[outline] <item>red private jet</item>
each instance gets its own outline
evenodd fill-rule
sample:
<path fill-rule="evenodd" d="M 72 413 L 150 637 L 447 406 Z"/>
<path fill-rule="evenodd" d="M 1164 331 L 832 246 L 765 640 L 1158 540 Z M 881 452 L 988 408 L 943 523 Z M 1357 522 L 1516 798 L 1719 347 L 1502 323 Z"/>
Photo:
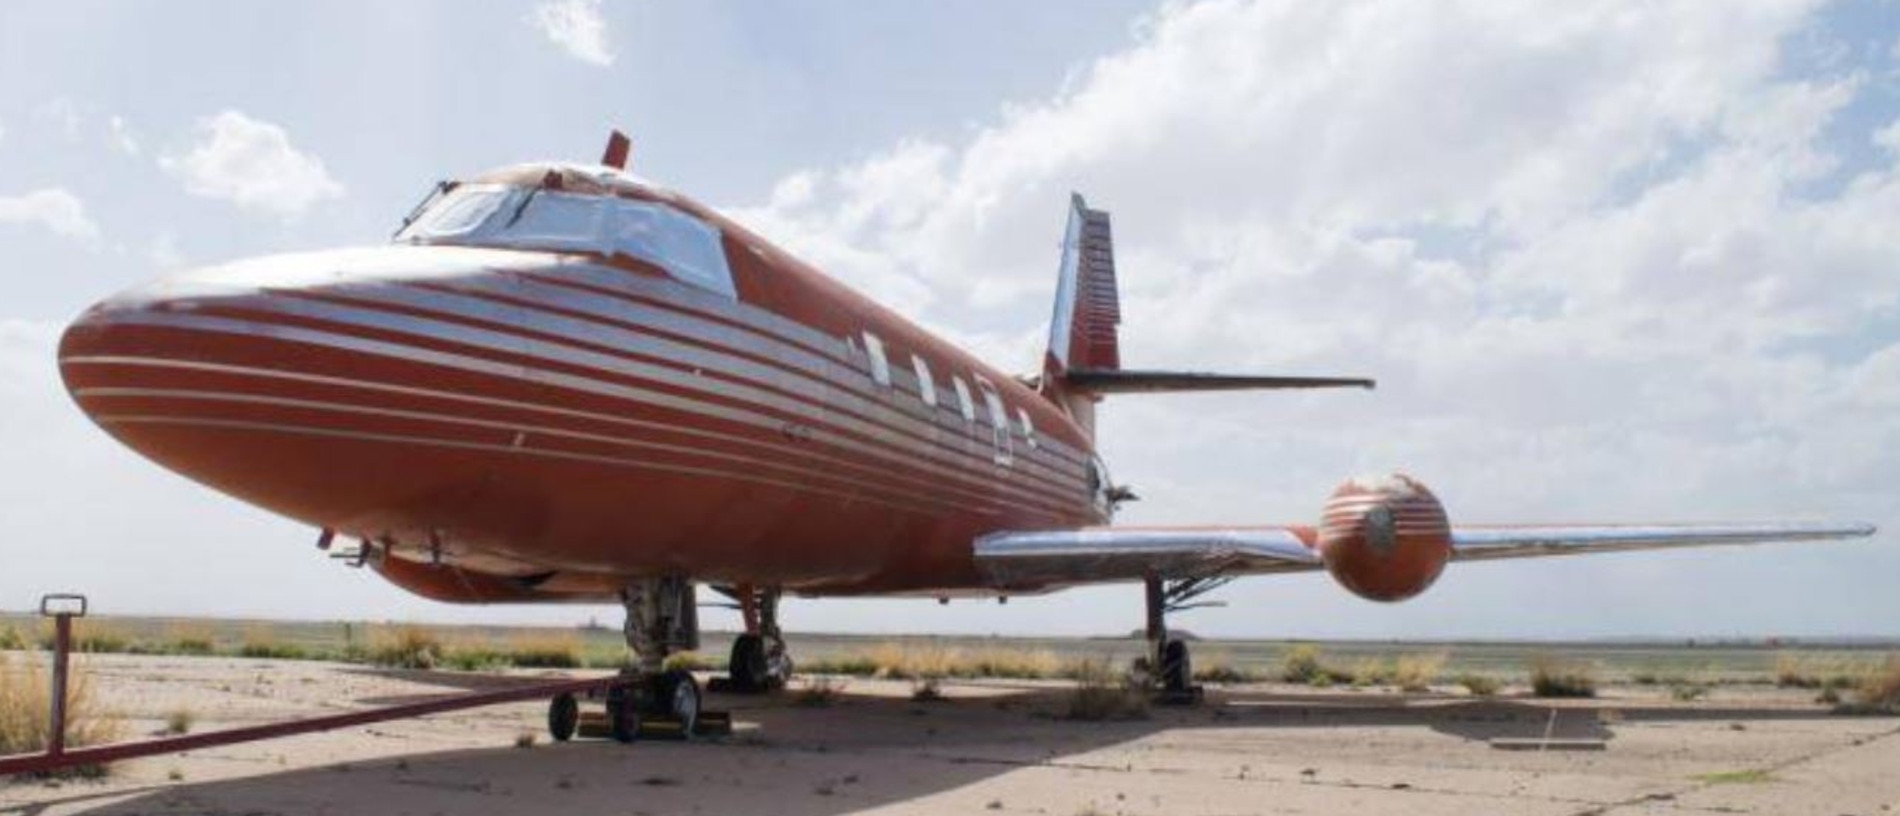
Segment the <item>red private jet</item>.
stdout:
<path fill-rule="evenodd" d="M 691 717 L 700 695 L 690 675 L 656 671 L 667 652 L 697 646 L 696 584 L 736 599 L 747 630 L 733 643 L 727 687 L 754 691 L 780 685 L 791 671 L 776 615 L 782 592 L 811 596 L 1024 594 L 1101 581 L 1145 583 L 1151 679 L 1173 697 L 1193 696 L 1186 643 L 1168 638 L 1164 614 L 1238 575 L 1326 570 L 1357 596 L 1395 602 L 1426 590 L 1450 561 L 1869 536 L 1871 525 L 1790 523 L 1695 526 L 1452 526 L 1431 491 L 1408 475 L 1347 481 L 1332 494 L 1317 525 L 1198 528 L 1110 526 L 1117 504 L 1133 496 L 1111 480 L 1093 445 L 1095 404 L 1112 393 L 1373 386 L 1371 380 L 1124 371 L 1117 361 L 1118 300 L 1108 216 L 1072 199 L 1048 350 L 1040 377 L 1011 377 L 869 300 L 701 204 L 624 172 L 627 141 L 615 132 L 602 164 L 529 163 L 437 186 L 386 246 L 255 258 L 191 272 L 116 295 L 87 311 L 63 335 L 58 362 L 73 399 L 107 432 L 156 463 L 227 494 L 320 529 L 321 548 L 340 536 L 360 541 L 346 555 L 413 593 L 451 603 L 621 601 L 627 612 L 626 637 L 657 706 Z"/>

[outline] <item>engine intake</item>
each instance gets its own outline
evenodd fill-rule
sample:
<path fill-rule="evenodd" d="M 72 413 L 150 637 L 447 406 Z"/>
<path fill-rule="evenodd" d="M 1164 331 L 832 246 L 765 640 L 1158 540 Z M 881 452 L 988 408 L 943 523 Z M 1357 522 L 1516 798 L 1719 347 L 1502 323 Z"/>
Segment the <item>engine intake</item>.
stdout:
<path fill-rule="evenodd" d="M 1396 474 L 1385 477 L 1351 479 L 1338 487 L 1327 502 L 1317 536 L 1317 547 L 1328 571 L 1343 587 L 1363 598 L 1384 602 L 1401 601 L 1415 596 L 1433 584 L 1449 559 L 1451 548 L 1449 522 L 1443 506 L 1423 484 L 1407 475 Z"/>

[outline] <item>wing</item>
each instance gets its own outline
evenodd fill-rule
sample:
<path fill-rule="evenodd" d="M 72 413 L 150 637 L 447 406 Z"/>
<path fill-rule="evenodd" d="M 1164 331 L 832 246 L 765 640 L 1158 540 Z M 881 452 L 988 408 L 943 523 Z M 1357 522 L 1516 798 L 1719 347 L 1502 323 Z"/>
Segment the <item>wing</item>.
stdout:
<path fill-rule="evenodd" d="M 1311 546 L 1312 530 L 1296 527 L 1167 528 L 1149 527 L 1089 527 L 1080 529 L 991 533 L 975 542 L 975 561 L 994 586 L 1014 588 L 1047 588 L 1090 583 L 1135 580 L 1149 576 L 1184 577 L 1318 570 L 1325 566 Z"/>
<path fill-rule="evenodd" d="M 1064 530 L 1003 532 L 986 535 L 975 541 L 974 560 L 994 586 L 1018 589 L 1135 580 L 1151 576 L 1178 578 L 1323 570 L 1325 564 L 1313 546 L 1314 529 L 1297 526 L 1257 527 L 1094 527 Z M 1722 525 L 1600 525 L 1472 526 L 1451 529 L 1451 561 L 1471 561 L 1706 546 L 1845 539 L 1871 536 L 1876 528 L 1863 524 L 1771 523 Z"/>
<path fill-rule="evenodd" d="M 1871 536 L 1876 529 L 1869 524 L 1780 523 L 1745 525 L 1603 525 L 1481 526 L 1454 528 L 1452 532 L 1453 559 L 1460 561 L 1487 560 L 1690 547 L 1830 540 Z"/>

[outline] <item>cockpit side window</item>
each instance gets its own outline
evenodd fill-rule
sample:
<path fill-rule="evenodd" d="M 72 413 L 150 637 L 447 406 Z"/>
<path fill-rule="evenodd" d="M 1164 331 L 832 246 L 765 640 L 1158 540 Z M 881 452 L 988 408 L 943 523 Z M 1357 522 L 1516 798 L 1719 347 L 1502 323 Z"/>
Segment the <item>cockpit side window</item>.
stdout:
<path fill-rule="evenodd" d="M 628 255 L 659 266 L 683 281 L 730 297 L 735 295 L 732 277 L 717 230 L 695 218 L 662 205 L 647 202 L 621 199 L 614 202 L 614 215 L 610 223 L 610 248 L 613 253 Z"/>
<path fill-rule="evenodd" d="M 489 184 L 463 184 L 444 194 L 398 234 L 396 240 L 445 239 L 468 235 L 478 229 L 506 202 L 516 194 L 511 187 Z"/>
<path fill-rule="evenodd" d="M 597 246 L 601 218 L 606 200 L 600 197 L 547 191 L 542 190 L 523 205 L 518 202 L 514 205 L 520 208 L 518 216 L 504 208 L 505 217 L 497 233 L 497 239 L 517 245 L 589 250 Z"/>

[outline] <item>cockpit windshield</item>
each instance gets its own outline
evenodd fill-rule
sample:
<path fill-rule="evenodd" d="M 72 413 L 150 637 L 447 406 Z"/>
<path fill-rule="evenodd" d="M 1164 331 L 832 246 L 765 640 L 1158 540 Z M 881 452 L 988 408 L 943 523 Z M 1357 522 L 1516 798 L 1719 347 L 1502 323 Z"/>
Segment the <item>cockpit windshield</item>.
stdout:
<path fill-rule="evenodd" d="M 608 196 L 488 183 L 469 183 L 455 186 L 425 203 L 420 213 L 394 237 L 397 243 L 466 245 L 559 251 L 594 252 L 609 256 L 629 256 L 659 267 L 684 282 L 733 297 L 733 282 L 717 229 L 695 217 L 661 203 Z"/>

